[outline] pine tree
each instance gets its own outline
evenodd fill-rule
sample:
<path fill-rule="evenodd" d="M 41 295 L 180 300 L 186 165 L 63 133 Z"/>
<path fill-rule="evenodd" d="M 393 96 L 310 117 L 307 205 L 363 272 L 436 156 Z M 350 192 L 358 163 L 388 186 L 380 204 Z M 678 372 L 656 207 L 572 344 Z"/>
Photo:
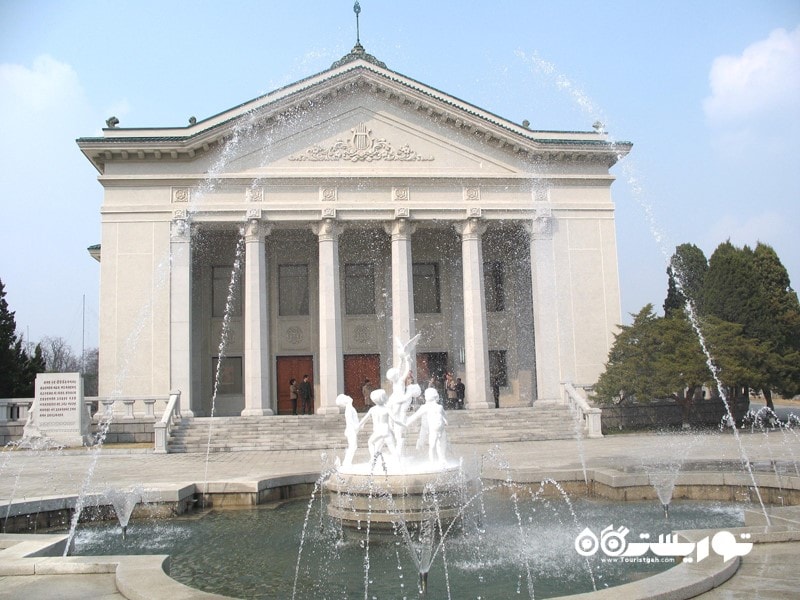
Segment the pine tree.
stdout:
<path fill-rule="evenodd" d="M 33 366 L 27 353 L 23 347 L 22 338 L 16 334 L 15 312 L 10 311 L 5 298 L 6 294 L 3 282 L 0 279 L 0 398 L 33 397 L 33 383 L 35 379 L 35 373 L 31 375 Z"/>
<path fill-rule="evenodd" d="M 668 278 L 668 290 L 664 305 L 665 316 L 669 316 L 676 310 L 685 310 L 686 298 L 690 299 L 697 313 L 701 312 L 705 279 L 708 269 L 708 262 L 702 250 L 695 245 L 687 244 L 678 245 L 667 269 Z"/>

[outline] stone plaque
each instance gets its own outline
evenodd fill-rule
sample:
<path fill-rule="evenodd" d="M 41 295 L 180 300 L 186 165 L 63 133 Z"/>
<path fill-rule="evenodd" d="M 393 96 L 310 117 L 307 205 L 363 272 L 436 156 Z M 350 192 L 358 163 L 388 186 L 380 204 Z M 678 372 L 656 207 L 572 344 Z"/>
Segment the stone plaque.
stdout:
<path fill-rule="evenodd" d="M 35 389 L 35 400 L 32 408 L 31 422 L 34 423 L 40 435 L 60 445 L 69 446 L 82 446 L 88 441 L 89 431 L 89 419 L 84 405 L 83 382 L 81 373 L 39 373 L 36 378 Z"/>

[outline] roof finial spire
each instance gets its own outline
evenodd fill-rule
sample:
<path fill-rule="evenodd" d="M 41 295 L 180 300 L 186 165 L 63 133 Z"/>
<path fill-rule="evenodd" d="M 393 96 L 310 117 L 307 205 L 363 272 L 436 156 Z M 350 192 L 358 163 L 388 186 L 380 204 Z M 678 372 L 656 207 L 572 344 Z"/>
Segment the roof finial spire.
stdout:
<path fill-rule="evenodd" d="M 356 46 L 360 46 L 360 41 L 359 20 L 359 15 L 361 11 L 361 8 L 358 0 L 355 0 L 353 10 L 356 16 L 357 41 Z"/>

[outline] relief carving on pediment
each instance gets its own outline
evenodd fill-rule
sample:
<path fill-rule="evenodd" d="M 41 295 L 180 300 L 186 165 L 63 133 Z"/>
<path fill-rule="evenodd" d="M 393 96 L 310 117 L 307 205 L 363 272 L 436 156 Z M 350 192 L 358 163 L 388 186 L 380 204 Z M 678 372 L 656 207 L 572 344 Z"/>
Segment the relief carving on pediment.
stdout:
<path fill-rule="evenodd" d="M 331 146 L 327 148 L 317 145 L 311 147 L 299 154 L 288 157 L 292 161 L 347 161 L 354 162 L 393 161 L 434 161 L 434 156 L 425 157 L 412 150 L 407 143 L 396 149 L 389 141 L 382 139 L 376 139 L 369 128 L 364 123 L 360 123 L 351 130 L 351 136 L 345 140 L 338 140 Z"/>

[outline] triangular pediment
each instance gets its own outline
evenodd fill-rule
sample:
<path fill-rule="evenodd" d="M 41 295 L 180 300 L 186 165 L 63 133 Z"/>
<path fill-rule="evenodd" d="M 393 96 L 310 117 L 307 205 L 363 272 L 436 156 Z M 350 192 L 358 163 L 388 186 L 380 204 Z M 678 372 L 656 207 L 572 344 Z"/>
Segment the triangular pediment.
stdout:
<path fill-rule="evenodd" d="M 541 132 L 506 120 L 372 62 L 357 58 L 204 120 L 179 128 L 143 129 L 105 128 L 103 138 L 81 138 L 78 145 L 102 173 L 105 163 L 118 158 L 190 160 L 200 166 L 212 164 L 214 154 L 226 153 L 232 172 L 295 172 L 300 175 L 336 171 L 347 165 L 347 173 L 359 174 L 367 166 L 381 172 L 406 174 L 412 170 L 429 175 L 509 175 L 524 171 L 529 159 L 573 153 L 592 154 L 612 165 L 630 146 L 619 142 L 611 146 L 602 132 Z"/>
<path fill-rule="evenodd" d="M 257 134 L 237 157 L 228 161 L 226 172 L 246 176 L 358 176 L 362 175 L 467 177 L 472 176 L 512 176 L 520 172 L 502 153 L 483 150 L 466 136 L 459 135 L 450 128 L 431 123 L 424 117 L 397 106 L 384 104 L 375 98 L 353 96 L 342 101 L 328 110 L 306 114 L 305 121 L 289 127 L 274 129 L 271 134 L 260 139 Z"/>

